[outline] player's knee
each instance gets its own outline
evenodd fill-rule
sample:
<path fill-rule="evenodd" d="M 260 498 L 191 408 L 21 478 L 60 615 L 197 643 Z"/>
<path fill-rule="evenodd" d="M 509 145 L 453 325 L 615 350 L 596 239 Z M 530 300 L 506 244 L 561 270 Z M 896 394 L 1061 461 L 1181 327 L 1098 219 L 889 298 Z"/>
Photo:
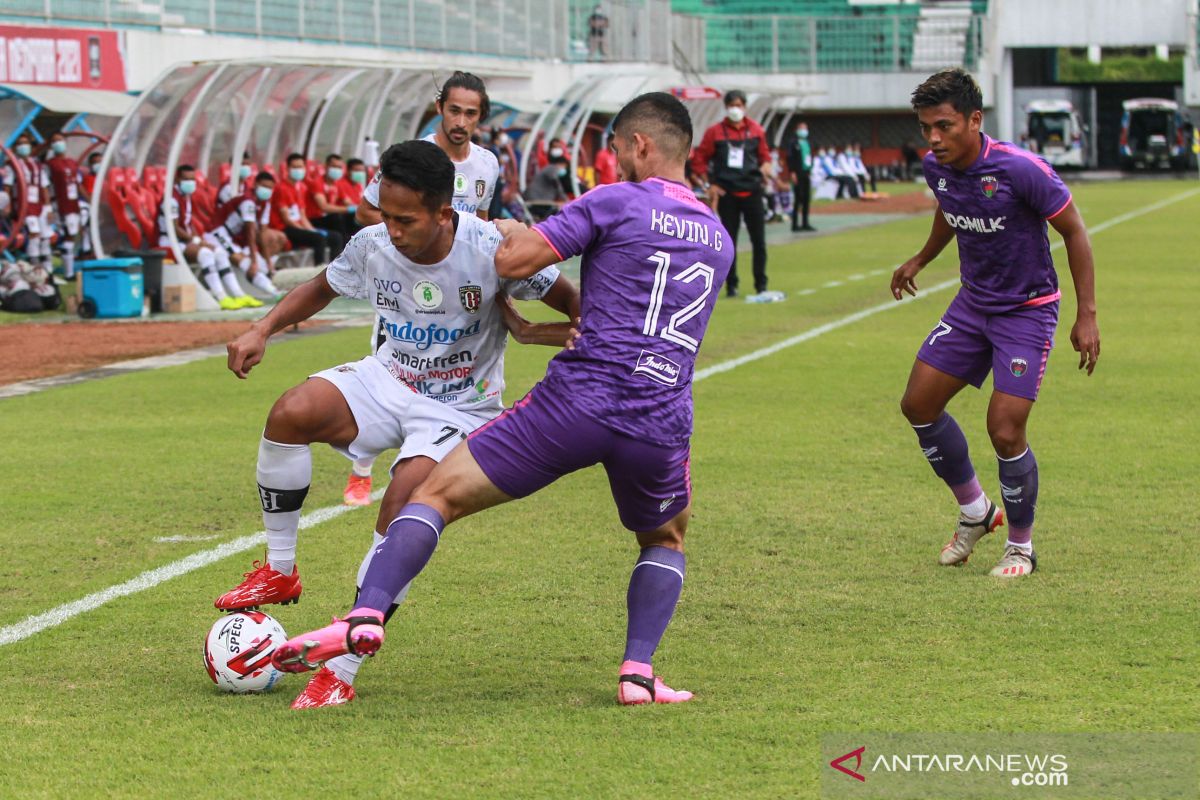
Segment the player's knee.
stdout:
<path fill-rule="evenodd" d="M 1025 430 L 1023 426 L 1016 424 L 1009 420 L 989 420 L 988 432 L 995 451 L 1001 458 L 1010 458 L 1020 455 L 1026 446 Z"/>
<path fill-rule="evenodd" d="M 322 410 L 301 384 L 286 391 L 273 405 L 268 416 L 266 428 L 267 438 L 293 441 L 298 437 L 304 438 L 306 434 L 312 434 L 320 423 Z"/>
<path fill-rule="evenodd" d="M 900 410 L 911 425 L 921 425 L 928 424 L 934 421 L 940 412 L 936 413 L 930 408 L 928 403 L 906 391 L 900 402 Z"/>

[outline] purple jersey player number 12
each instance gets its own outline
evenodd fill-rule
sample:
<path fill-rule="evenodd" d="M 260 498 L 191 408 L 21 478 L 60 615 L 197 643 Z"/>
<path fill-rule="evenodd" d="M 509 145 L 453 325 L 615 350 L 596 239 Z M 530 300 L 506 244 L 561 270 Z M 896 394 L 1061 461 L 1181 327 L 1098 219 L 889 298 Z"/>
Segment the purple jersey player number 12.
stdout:
<path fill-rule="evenodd" d="M 551 363 L 545 380 L 557 383 L 569 369 L 572 394 L 578 406 L 612 429 L 638 439 L 664 445 L 686 442 L 692 431 L 691 382 L 700 343 L 734 255 L 727 233 L 713 212 L 681 184 L 653 177 L 639 183 L 626 182 L 597 187 L 535 228 L 560 257 L 584 254 L 581 270 L 582 326 L 575 349 L 561 351 Z"/>

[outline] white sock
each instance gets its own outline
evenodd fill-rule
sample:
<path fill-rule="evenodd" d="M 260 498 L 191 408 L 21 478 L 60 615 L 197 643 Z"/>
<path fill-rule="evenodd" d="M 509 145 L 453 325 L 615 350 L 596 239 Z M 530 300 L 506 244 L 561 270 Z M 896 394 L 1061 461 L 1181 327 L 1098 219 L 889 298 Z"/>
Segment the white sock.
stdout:
<path fill-rule="evenodd" d="M 1010 547 L 1014 547 L 1020 550 L 1027 555 L 1032 553 L 1032 542 L 1020 543 L 1016 543 L 1009 540 L 1006 543 L 1006 548 Z"/>
<path fill-rule="evenodd" d="M 351 654 L 347 654 L 329 660 L 326 664 L 335 674 L 339 679 L 349 684 L 353 684 L 359 668 L 363 662 L 363 657 Z M 373 535 L 373 541 L 360 566 L 357 579 L 357 585 L 361 587 L 375 550 L 385 537 L 376 531 Z M 401 589 L 394 600 L 397 605 L 401 604 L 405 598 L 411 585 L 411 581 Z"/>
<path fill-rule="evenodd" d="M 365 459 L 357 459 L 352 462 L 352 471 L 354 475 L 361 477 L 371 477 L 372 473 L 372 469 L 375 457 Z"/>
<path fill-rule="evenodd" d="M 989 503 L 986 494 L 981 494 L 976 500 L 968 504 L 960 505 L 962 516 L 969 520 L 982 520 L 988 511 Z"/>
<path fill-rule="evenodd" d="M 70 279 L 74 277 L 75 270 L 74 265 L 75 258 L 74 249 L 74 242 L 70 241 L 67 248 L 62 254 L 63 269 L 65 278 Z"/>
<path fill-rule="evenodd" d="M 259 271 L 251 280 L 252 284 L 256 287 L 270 294 L 274 295 L 279 293 L 279 291 L 272 282 L 265 272 Z"/>
<path fill-rule="evenodd" d="M 220 279 L 215 270 L 210 270 L 203 273 L 203 279 L 213 297 L 219 302 L 227 296 Z"/>
<path fill-rule="evenodd" d="M 223 270 L 220 274 L 221 280 L 230 296 L 237 298 L 244 296 L 244 293 L 239 284 L 232 270 Z"/>
<path fill-rule="evenodd" d="M 297 533 L 302 504 L 311 482 L 312 468 L 311 451 L 309 445 L 283 444 L 274 442 L 264 437 L 260 443 L 257 470 L 257 480 L 264 511 L 263 518 L 266 531 L 268 562 L 273 569 L 285 575 L 291 575 L 295 566 Z"/>

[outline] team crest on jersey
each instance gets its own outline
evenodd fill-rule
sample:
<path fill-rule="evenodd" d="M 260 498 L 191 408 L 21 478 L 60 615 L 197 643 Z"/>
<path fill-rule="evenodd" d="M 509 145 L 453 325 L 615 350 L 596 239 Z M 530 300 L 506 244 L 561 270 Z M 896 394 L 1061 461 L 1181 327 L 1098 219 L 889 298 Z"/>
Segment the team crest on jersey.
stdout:
<path fill-rule="evenodd" d="M 475 181 L 475 191 L 477 198 L 481 199 L 484 197 L 486 190 L 486 182 L 481 179 Z"/>
<path fill-rule="evenodd" d="M 1013 376 L 1020 378 L 1026 373 L 1028 366 L 1027 360 L 1020 358 L 1013 358 L 1010 362 L 1010 370 Z"/>
<path fill-rule="evenodd" d="M 460 195 L 465 194 L 467 189 L 467 178 L 465 174 L 456 172 L 454 179 L 454 195 Z"/>
<path fill-rule="evenodd" d="M 998 188 L 998 179 L 994 176 L 989 175 L 980 177 L 980 181 L 983 194 L 989 199 L 993 198 Z"/>
<path fill-rule="evenodd" d="M 440 306 L 443 299 L 443 295 L 442 291 L 438 285 L 428 280 L 421 280 L 413 287 L 413 296 L 416 303 L 421 309 L 428 310 L 434 309 Z"/>
<path fill-rule="evenodd" d="M 478 285 L 465 285 L 459 287 L 460 301 L 464 310 L 471 314 L 475 314 L 481 306 L 482 300 L 482 288 Z"/>

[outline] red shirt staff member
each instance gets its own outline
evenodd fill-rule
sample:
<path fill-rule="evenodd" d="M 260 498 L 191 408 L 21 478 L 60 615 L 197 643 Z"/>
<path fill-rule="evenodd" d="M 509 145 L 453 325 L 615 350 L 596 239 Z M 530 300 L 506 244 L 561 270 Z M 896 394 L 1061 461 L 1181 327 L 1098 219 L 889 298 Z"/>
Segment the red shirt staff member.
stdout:
<path fill-rule="evenodd" d="M 80 175 L 78 162 L 66 154 L 67 144 L 65 136 L 61 133 L 55 133 L 50 140 L 51 155 L 45 162 L 53 192 L 55 209 L 67 235 L 61 246 L 64 277 L 69 280 L 74 277 L 74 265 L 76 252 L 81 236 Z"/>
<path fill-rule="evenodd" d="M 736 252 L 738 233 L 743 217 L 753 246 L 753 271 L 756 294 L 767 290 L 765 230 L 763 195 L 764 170 L 771 163 L 764 130 L 756 121 L 746 116 L 746 95 L 740 90 L 731 90 L 724 95 L 726 117 L 707 129 L 692 158 L 693 181 L 698 187 L 710 179 L 709 195 L 724 227 L 728 230 Z M 726 281 L 726 296 L 737 297 L 739 283 L 736 259 Z"/>

